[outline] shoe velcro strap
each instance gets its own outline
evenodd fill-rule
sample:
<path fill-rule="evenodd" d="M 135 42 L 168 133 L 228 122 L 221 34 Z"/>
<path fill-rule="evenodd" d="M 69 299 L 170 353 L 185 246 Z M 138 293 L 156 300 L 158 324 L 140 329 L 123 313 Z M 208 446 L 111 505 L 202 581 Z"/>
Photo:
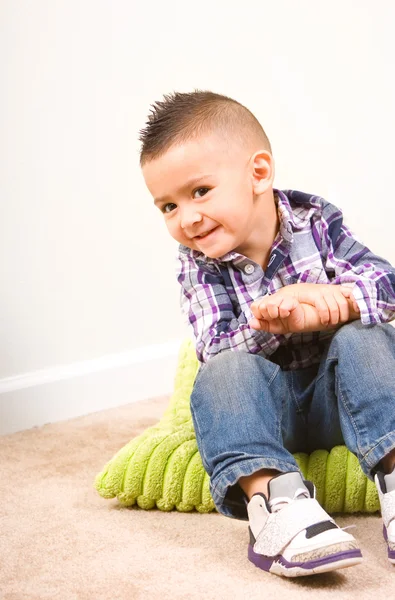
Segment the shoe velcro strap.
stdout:
<path fill-rule="evenodd" d="M 297 499 L 274 514 L 270 514 L 254 545 L 254 552 L 271 557 L 275 556 L 281 552 L 291 541 L 296 535 L 308 527 L 323 521 L 332 520 L 320 505 L 316 499 Z"/>
<path fill-rule="evenodd" d="M 381 508 L 382 518 L 384 523 L 387 529 L 392 520 L 394 520 L 395 516 L 395 490 L 388 492 L 384 494 L 379 489 L 379 496 Z"/>

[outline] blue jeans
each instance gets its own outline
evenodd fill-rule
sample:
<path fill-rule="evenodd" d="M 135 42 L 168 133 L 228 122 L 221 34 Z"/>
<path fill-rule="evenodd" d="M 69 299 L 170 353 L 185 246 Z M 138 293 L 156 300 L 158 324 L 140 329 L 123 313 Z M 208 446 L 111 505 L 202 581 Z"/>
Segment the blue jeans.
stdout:
<path fill-rule="evenodd" d="M 216 507 L 223 514 L 231 517 L 247 519 L 246 496 L 238 484 L 239 478 L 265 468 L 286 472 L 299 470 L 292 452 L 311 452 L 318 448 L 330 449 L 339 444 L 345 444 L 357 457 L 365 474 L 371 479 L 380 460 L 395 447 L 395 329 L 389 324 L 363 326 L 358 320 L 343 325 L 326 344 L 319 364 L 297 370 L 282 370 L 279 365 L 261 356 L 242 352 L 231 351 L 220 353 L 199 369 L 191 398 L 191 409 L 199 449 L 204 466 L 210 477 L 210 488 Z"/>

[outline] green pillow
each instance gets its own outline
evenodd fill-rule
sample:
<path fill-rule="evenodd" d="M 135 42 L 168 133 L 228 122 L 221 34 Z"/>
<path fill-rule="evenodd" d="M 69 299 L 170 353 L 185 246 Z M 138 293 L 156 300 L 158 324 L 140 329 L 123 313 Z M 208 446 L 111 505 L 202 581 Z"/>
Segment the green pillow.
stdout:
<path fill-rule="evenodd" d="M 177 510 L 183 512 L 195 510 L 205 514 L 216 509 L 209 490 L 209 478 L 203 467 L 198 450 L 189 406 L 190 396 L 198 367 L 198 363 L 192 342 L 186 339 L 181 347 L 173 394 L 168 407 L 158 424 L 149 428 L 142 434 L 128 443 L 109 461 L 95 479 L 95 488 L 103 498 L 117 498 L 122 505 L 129 506 L 136 504 L 144 510 L 157 508 L 163 511 Z M 363 473 L 355 456 L 344 446 L 338 446 L 329 451 L 317 450 L 310 454 L 299 453 L 294 455 L 306 479 L 313 481 L 317 490 L 317 499 L 329 513 L 342 512 L 374 512 L 380 509 L 375 485 Z"/>

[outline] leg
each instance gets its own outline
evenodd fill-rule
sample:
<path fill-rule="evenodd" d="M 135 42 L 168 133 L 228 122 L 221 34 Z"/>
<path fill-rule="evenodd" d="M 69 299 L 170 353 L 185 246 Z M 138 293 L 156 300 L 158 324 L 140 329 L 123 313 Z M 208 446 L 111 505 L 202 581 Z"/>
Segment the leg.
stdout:
<path fill-rule="evenodd" d="M 268 496 L 268 485 L 271 479 L 277 475 L 278 471 L 271 469 L 263 469 L 248 476 L 243 476 L 239 478 L 238 483 L 248 499 L 251 499 L 252 496 L 257 493 L 262 493 Z"/>
<path fill-rule="evenodd" d="M 290 452 L 284 448 L 282 431 L 289 430 L 297 436 L 297 417 L 293 408 L 287 401 L 287 386 L 286 379 L 279 366 L 259 356 L 241 352 L 225 352 L 218 355 L 202 366 L 198 374 L 191 397 L 191 408 L 197 440 L 204 467 L 210 476 L 212 496 L 219 511 L 228 516 L 247 519 L 246 498 L 237 482 L 241 479 L 265 469 L 274 470 L 278 472 L 299 471 L 297 464 Z"/>
<path fill-rule="evenodd" d="M 305 449 L 306 428 L 305 413 L 310 400 L 318 367 L 297 372 L 282 372 L 279 366 L 259 356 L 235 352 L 225 352 L 210 360 L 199 372 L 191 398 L 191 409 L 199 448 L 203 463 L 210 476 L 211 492 L 218 510 L 226 515 L 241 518 L 249 518 L 250 531 L 249 558 L 256 566 L 279 575 L 292 576 L 306 575 L 346 567 L 360 562 L 361 554 L 352 536 L 338 528 L 314 498 L 314 485 L 303 481 L 291 452 Z M 274 471 L 283 473 L 269 481 L 269 494 L 261 494 Z M 241 486 L 250 499 L 249 506 Z"/>
<path fill-rule="evenodd" d="M 308 452 L 308 446 L 306 442 L 307 438 L 307 414 L 314 388 L 315 380 L 318 369 L 318 364 L 310 367 L 298 370 L 282 372 L 281 375 L 285 380 L 286 386 L 285 404 L 284 409 L 286 412 L 287 417 L 283 418 L 282 437 L 283 444 L 286 449 L 291 452 Z M 262 492 L 268 497 L 268 487 L 269 481 L 279 473 L 273 470 L 266 469 L 245 477 L 241 477 L 238 483 L 249 499 L 256 493 Z"/>
<path fill-rule="evenodd" d="M 359 459 L 362 469 L 369 478 L 374 477 L 380 501 L 383 521 L 383 533 L 387 544 L 389 561 L 395 564 L 395 353 L 395 329 L 388 324 L 384 324 L 367 327 L 358 322 L 353 322 L 342 327 L 331 340 L 327 353 L 322 362 L 312 405 L 311 418 L 311 430 L 319 435 L 330 429 L 338 437 L 341 429 L 346 445 Z M 325 439 L 327 445 L 330 439 Z"/>
<path fill-rule="evenodd" d="M 309 429 L 310 449 L 318 447 L 330 449 L 333 445 L 344 443 L 358 458 L 364 472 L 372 479 L 379 464 L 395 447 L 395 329 L 387 323 L 365 327 L 358 320 L 345 325 L 334 334 L 321 361 L 309 417 Z"/>

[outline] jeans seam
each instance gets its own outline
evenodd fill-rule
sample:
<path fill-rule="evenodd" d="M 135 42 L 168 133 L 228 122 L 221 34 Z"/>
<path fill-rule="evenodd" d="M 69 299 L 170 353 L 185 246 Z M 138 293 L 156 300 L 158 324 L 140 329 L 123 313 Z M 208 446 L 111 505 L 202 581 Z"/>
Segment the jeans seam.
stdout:
<path fill-rule="evenodd" d="M 285 393 L 282 397 L 281 402 L 281 406 L 280 415 L 277 415 L 278 419 L 277 432 L 277 439 L 280 444 L 283 445 L 282 434 L 282 425 L 284 412 L 285 398 Z"/>
<path fill-rule="evenodd" d="M 197 438 L 199 436 L 200 439 L 202 439 L 199 426 L 197 419 L 193 416 L 192 410 L 191 411 L 191 413 L 193 424 L 195 431 L 195 436 L 196 442 L 197 444 Z M 200 448 L 198 444 L 198 450 L 202 460 L 203 466 L 206 472 L 208 473 L 208 462 L 204 453 L 203 448 Z M 192 402 L 191 404 L 191 409 L 192 409 Z M 196 432 L 198 435 L 197 437 Z"/>
<path fill-rule="evenodd" d="M 338 361 L 337 357 L 335 356 L 327 356 L 325 359 L 325 363 L 336 362 Z M 324 370 L 325 371 L 318 376 L 317 374 L 315 381 L 315 386 L 324 376 L 325 378 L 326 372 L 326 369 Z"/>
<path fill-rule="evenodd" d="M 294 388 L 294 379 L 292 373 L 290 375 L 290 389 L 292 397 L 293 400 L 296 406 L 297 410 L 296 412 L 299 414 L 303 413 L 302 412 L 301 408 L 297 399 Z"/>
<path fill-rule="evenodd" d="M 361 456 L 363 455 L 361 448 L 359 431 L 355 421 L 348 407 L 346 397 L 341 390 L 340 381 L 338 381 L 338 399 L 341 399 L 343 405 L 345 410 L 346 411 L 352 425 L 356 439 L 357 449 Z"/>
<path fill-rule="evenodd" d="M 296 414 L 300 416 L 300 417 L 306 425 L 306 419 L 305 412 L 301 406 L 299 402 L 295 393 L 294 384 L 294 379 L 291 373 L 290 378 L 290 389 L 292 401 L 293 401 L 296 407 Z"/>
<path fill-rule="evenodd" d="M 275 370 L 268 382 L 268 386 L 269 388 L 277 375 L 280 369 L 280 367 L 281 366 L 277 365 Z"/>

